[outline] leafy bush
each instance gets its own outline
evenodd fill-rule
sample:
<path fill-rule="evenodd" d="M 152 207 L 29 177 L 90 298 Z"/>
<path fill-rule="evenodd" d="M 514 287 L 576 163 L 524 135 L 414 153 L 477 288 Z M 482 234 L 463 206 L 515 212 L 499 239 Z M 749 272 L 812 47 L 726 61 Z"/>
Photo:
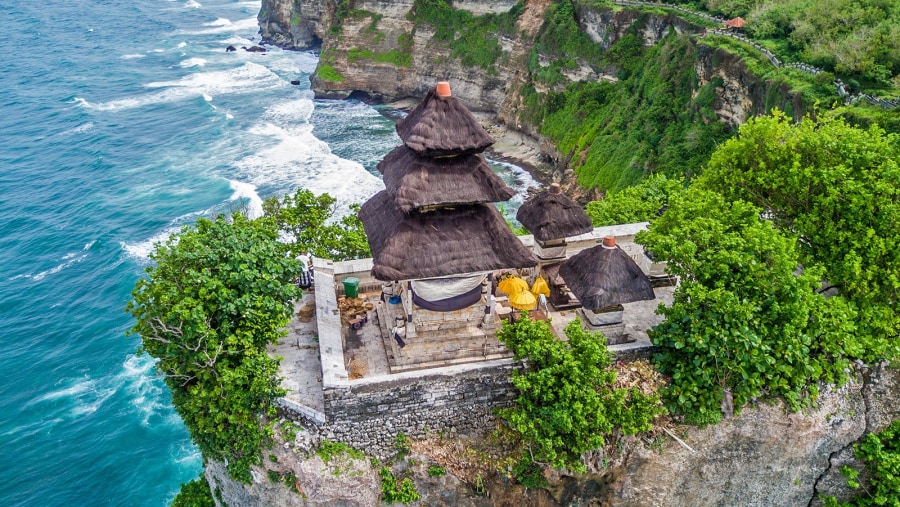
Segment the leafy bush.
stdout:
<path fill-rule="evenodd" d="M 173 403 L 205 458 L 227 461 L 229 473 L 238 480 L 250 481 L 250 466 L 261 462 L 261 450 L 272 438 L 272 423 L 260 422 L 260 415 L 274 415 L 274 401 L 284 393 L 279 381 L 277 360 L 268 356 L 265 348 L 282 336 L 292 313 L 292 300 L 300 294 L 292 282 L 300 273 L 299 263 L 286 254 L 275 228 L 260 220 L 249 220 L 236 213 L 229 222 L 222 214 L 213 220 L 199 219 L 194 227 L 187 226 L 156 247 L 150 258 L 157 264 L 146 269 L 147 277 L 138 281 L 126 308 L 138 321 L 128 333 L 142 336 L 141 352 L 159 359 L 155 369 L 163 375 L 172 392 Z"/>
<path fill-rule="evenodd" d="M 180 491 L 173 500 L 170 507 L 215 507 L 215 503 L 208 483 L 202 471 L 199 477 L 187 483 L 182 483 Z"/>
<path fill-rule="evenodd" d="M 858 333 L 861 343 L 846 353 L 871 360 L 900 357 L 900 314 L 895 307 L 900 297 L 900 236 L 896 233 L 900 219 L 900 137 L 874 126 L 865 130 L 851 126 L 833 114 L 822 115 L 815 121 L 807 118 L 798 124 L 790 123 L 782 113 L 753 119 L 740 128 L 740 136 L 725 143 L 712 157 L 704 175 L 697 183 L 720 192 L 730 199 L 745 199 L 764 208 L 778 227 L 787 234 L 798 234 L 799 261 L 806 265 L 820 264 L 825 270 L 824 276 L 858 311 Z"/>
<path fill-rule="evenodd" d="M 847 507 L 900 506 L 900 421 L 894 421 L 888 428 L 876 434 L 872 433 L 865 435 L 860 442 L 854 445 L 854 454 L 857 459 L 863 462 L 869 477 L 866 485 L 858 495 L 850 501 L 845 503 L 838 503 L 834 497 L 823 498 L 826 507 Z M 848 478 L 848 485 L 855 489 L 859 489 L 862 485 L 858 477 L 859 473 L 854 469 L 846 466 L 841 468 L 841 472 Z"/>
<path fill-rule="evenodd" d="M 668 210 L 635 238 L 661 259 L 668 261 L 667 271 L 681 278 L 672 306 L 658 309 L 667 319 L 650 331 L 651 341 L 662 350 L 653 357 L 658 370 L 672 379 L 662 392 L 668 410 L 685 414 L 687 422 L 699 424 L 719 422 L 723 398 L 730 392 L 736 414 L 754 397 L 782 397 L 791 409 L 797 410 L 818 396 L 817 382 L 840 383 L 846 380 L 845 368 L 850 368 L 845 350 L 856 350 L 854 312 L 841 297 L 827 299 L 818 293 L 822 272 L 808 265 L 803 273 L 796 273 L 799 261 L 796 238 L 776 230 L 771 223 L 760 219 L 760 208 L 741 201 L 727 202 L 721 195 L 694 187 L 669 201 Z"/>
<path fill-rule="evenodd" d="M 435 465 L 433 465 L 428 468 L 428 475 L 432 477 L 441 477 L 446 475 L 447 471 L 442 467 Z"/>
<path fill-rule="evenodd" d="M 321 79 L 325 81 L 333 82 L 338 83 L 342 82 L 346 79 L 335 69 L 331 65 L 325 64 L 320 64 L 316 70 L 316 75 Z"/>
<path fill-rule="evenodd" d="M 403 478 L 399 483 L 390 469 L 386 466 L 382 466 L 379 472 L 381 478 L 382 500 L 388 503 L 401 503 L 408 504 L 421 499 L 421 495 L 416 491 L 415 486 L 409 478 Z"/>
<path fill-rule="evenodd" d="M 362 258 L 370 256 L 369 246 L 362 224 L 357 215 L 359 209 L 359 205 L 352 205 L 349 212 L 337 221 L 333 219 L 336 212 L 336 200 L 327 194 L 316 195 L 307 189 L 299 189 L 292 195 L 286 195 L 281 199 L 274 197 L 266 199 L 263 204 L 264 220 L 291 240 L 288 244 L 290 254 L 295 256 L 304 251 L 317 257 L 338 260 Z"/>
<path fill-rule="evenodd" d="M 497 337 L 512 350 L 517 360 L 528 359 L 528 370 L 514 373 L 512 381 L 519 392 L 515 407 L 502 409 L 497 413 L 526 441 L 530 460 L 581 471 L 585 470 L 581 457 L 583 453 L 604 446 L 606 436 L 616 428 L 626 435 L 651 429 L 650 421 L 663 411 L 656 396 L 646 396 L 636 389 L 614 388 L 615 372 L 611 367 L 611 357 L 602 334 L 585 332 L 577 319 L 564 329 L 569 341 L 558 340 L 552 333 L 547 322 L 534 322 L 524 317 L 514 324 L 504 324 Z"/>
<path fill-rule="evenodd" d="M 660 215 L 667 205 L 669 198 L 679 194 L 684 190 L 683 183 L 677 180 L 668 178 L 663 175 L 653 175 L 634 186 L 615 192 L 608 193 L 604 199 L 587 203 L 586 212 L 591 219 L 594 226 L 604 226 L 649 221 Z"/>

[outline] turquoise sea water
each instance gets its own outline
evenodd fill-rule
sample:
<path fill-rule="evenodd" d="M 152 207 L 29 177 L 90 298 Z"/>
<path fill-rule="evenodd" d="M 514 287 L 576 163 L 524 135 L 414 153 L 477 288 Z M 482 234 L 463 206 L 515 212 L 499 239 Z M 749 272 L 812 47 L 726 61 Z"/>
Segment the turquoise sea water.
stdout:
<path fill-rule="evenodd" d="M 187 222 L 243 206 L 255 213 L 262 198 L 304 187 L 334 195 L 342 205 L 363 201 L 383 187 L 374 166 L 399 141 L 389 120 L 370 107 L 355 102 L 313 101 L 307 78 L 317 62 L 315 54 L 274 50 L 267 53 L 225 52 L 226 45 L 249 46 L 257 42 L 259 1 L 193 0 L 49 0 L 45 2 L 0 2 L 0 242 L 0 506 L 167 505 L 182 483 L 195 478 L 202 460 L 173 408 L 165 384 L 154 376 L 152 359 L 135 355 L 140 339 L 124 336 L 132 321 L 123 309 L 154 245 Z M 519 169 L 499 168 L 520 190 L 533 181 Z"/>

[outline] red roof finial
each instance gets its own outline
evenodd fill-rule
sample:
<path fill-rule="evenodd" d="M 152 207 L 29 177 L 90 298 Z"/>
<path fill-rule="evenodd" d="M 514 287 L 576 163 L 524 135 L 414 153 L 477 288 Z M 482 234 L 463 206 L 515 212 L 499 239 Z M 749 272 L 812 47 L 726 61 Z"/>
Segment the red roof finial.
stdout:
<path fill-rule="evenodd" d="M 436 91 L 439 96 L 443 97 L 447 97 L 451 96 L 451 91 L 449 82 L 443 81 L 437 83 Z"/>
<path fill-rule="evenodd" d="M 606 248 L 610 249 L 615 248 L 616 244 L 615 237 L 611 235 L 609 235 L 604 237 L 602 244 L 604 248 Z"/>

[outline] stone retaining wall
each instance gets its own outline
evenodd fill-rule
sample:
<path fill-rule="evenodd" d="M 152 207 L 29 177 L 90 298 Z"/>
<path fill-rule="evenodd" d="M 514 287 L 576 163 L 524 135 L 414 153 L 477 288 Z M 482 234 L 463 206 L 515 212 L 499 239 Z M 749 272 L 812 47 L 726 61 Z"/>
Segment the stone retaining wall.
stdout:
<path fill-rule="evenodd" d="M 320 425 L 284 407 L 282 416 L 299 423 L 322 438 L 345 443 L 382 459 L 390 457 L 397 434 L 401 432 L 412 438 L 422 438 L 431 433 L 436 434 L 482 436 L 494 429 L 496 422 L 493 412 L 497 408 L 511 405 L 517 394 L 510 380 L 513 371 L 521 364 L 507 359 L 472 365 L 462 365 L 429 372 L 411 372 L 353 382 L 348 388 L 329 388 L 325 390 L 326 423 Z"/>

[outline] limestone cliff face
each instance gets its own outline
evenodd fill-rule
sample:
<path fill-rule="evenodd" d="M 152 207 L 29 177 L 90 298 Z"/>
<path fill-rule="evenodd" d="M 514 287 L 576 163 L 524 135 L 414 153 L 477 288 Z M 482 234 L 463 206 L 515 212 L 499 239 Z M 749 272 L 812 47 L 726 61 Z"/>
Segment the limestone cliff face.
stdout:
<path fill-rule="evenodd" d="M 698 88 L 716 79 L 720 80 L 722 84 L 717 90 L 714 108 L 719 120 L 735 126 L 743 124 L 749 117 L 764 114 L 773 107 L 788 112 L 798 121 L 807 109 L 800 95 L 792 92 L 784 85 L 764 81 L 749 72 L 740 58 L 726 51 L 701 45 L 698 49 L 699 57 L 695 64 L 695 70 L 698 80 Z"/>
<path fill-rule="evenodd" d="M 400 465 L 399 473 L 412 478 L 423 498 L 417 505 L 442 506 L 484 506 L 495 505 L 576 506 L 599 505 L 630 506 L 699 506 L 732 505 L 768 507 L 822 506 L 819 495 L 835 496 L 844 501 L 852 494 L 838 470 L 844 464 L 859 468 L 852 455 L 852 444 L 867 432 L 878 432 L 900 417 L 900 371 L 882 366 L 862 368 L 854 381 L 836 390 L 824 389 L 817 406 L 799 413 L 786 412 L 782 404 L 747 406 L 740 416 L 727 418 L 715 426 L 672 428 L 690 449 L 667 437 L 649 447 L 633 436 L 588 455 L 589 473 L 579 476 L 554 476 L 548 490 L 528 491 L 520 486 L 487 476 L 486 491 L 480 493 L 455 476 L 432 477 L 427 473 L 431 461 L 427 455 L 415 455 Z M 207 478 L 227 505 L 332 505 L 365 506 L 378 505 L 381 492 L 378 472 L 365 458 L 327 464 L 311 453 L 315 445 L 308 433 L 301 433 L 295 442 L 274 447 L 266 464 L 253 470 L 253 482 L 247 486 L 231 481 L 221 465 L 211 461 L 206 467 Z M 270 470 L 283 476 L 288 473 L 297 479 L 290 489 L 269 479 Z"/>
<path fill-rule="evenodd" d="M 522 120 L 522 88 L 529 85 L 540 91 L 547 91 L 529 78 L 528 61 L 550 0 L 524 0 L 525 9 L 518 22 L 519 31 L 516 36 L 499 40 L 504 53 L 491 68 L 469 67 L 451 55 L 451 49 L 434 39 L 432 30 L 427 26 L 416 26 L 408 17 L 415 4 L 414 0 L 355 0 L 343 3 L 343 14 L 338 13 L 341 0 L 263 0 L 259 20 L 263 39 L 284 47 L 298 49 L 321 47 L 320 67 L 310 80 L 317 97 L 338 99 L 352 97 L 372 102 L 391 102 L 407 99 L 419 100 L 437 81 L 450 80 L 455 95 L 464 101 L 473 111 L 487 113 L 513 129 L 531 137 L 557 165 L 563 166 L 565 157 L 555 152 L 551 144 L 539 134 L 539 127 Z M 714 109 L 720 121 L 738 125 L 776 105 L 798 117 L 805 111 L 800 97 L 779 86 L 769 84 L 750 74 L 738 58 L 725 52 L 700 46 L 695 67 L 697 82 L 694 92 L 713 79 L 723 84 L 717 87 Z M 671 31 L 690 34 L 699 33 L 699 28 L 673 15 L 654 15 L 635 11 L 581 6 L 576 13 L 580 29 L 603 49 L 608 49 L 637 23 L 645 46 L 655 45 Z M 515 0 L 454 0 L 453 5 L 477 15 L 507 12 L 515 6 Z M 569 81 L 616 81 L 616 68 L 595 68 L 582 63 L 575 68 L 566 68 L 563 73 Z M 555 56 L 537 54 L 540 64 L 547 65 Z M 565 89 L 565 81 L 555 85 L 555 92 Z M 392 52 L 395 58 L 377 58 Z"/>
<path fill-rule="evenodd" d="M 337 0 L 306 0 L 302 1 L 284 0 L 262 0 L 258 21 L 263 42 L 270 43 L 288 49 L 308 49 L 318 47 L 327 33 L 333 18 Z"/>

